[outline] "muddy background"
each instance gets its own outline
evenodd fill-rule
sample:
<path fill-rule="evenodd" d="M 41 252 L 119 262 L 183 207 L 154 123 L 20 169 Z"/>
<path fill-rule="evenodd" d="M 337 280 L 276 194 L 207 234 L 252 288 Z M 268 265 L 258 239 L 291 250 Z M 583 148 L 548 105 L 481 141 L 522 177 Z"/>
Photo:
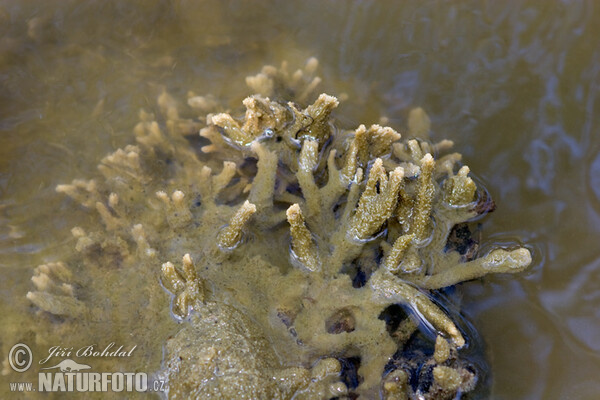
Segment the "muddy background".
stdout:
<path fill-rule="evenodd" d="M 335 113 L 340 125 L 347 128 L 378 122 L 380 116 L 388 117 L 392 127 L 403 128 L 409 108 L 421 105 L 432 118 L 434 139 L 451 138 L 476 176 L 489 189 L 499 208 L 483 222 L 483 249 L 496 244 L 522 242 L 534 250 L 534 267 L 519 276 L 494 276 L 461 285 L 465 314 L 479 331 L 485 343 L 493 379 L 493 399 L 594 399 L 600 392 L 600 170 L 600 3 L 591 1 L 423 1 L 407 2 L 385 1 L 269 1 L 253 2 L 231 1 L 14 1 L 0 1 L 0 341 L 3 351 L 19 340 L 22 321 L 35 326 L 35 312 L 24 296 L 33 287 L 30 280 L 34 266 L 74 251 L 70 228 L 86 217 L 53 190 L 57 184 L 92 176 L 102 156 L 133 141 L 132 131 L 139 108 L 154 109 L 156 96 L 164 87 L 183 104 L 188 90 L 213 96 L 234 106 L 246 92 L 243 77 L 257 72 L 262 65 L 288 60 L 291 66 L 301 66 L 310 55 L 319 58 L 324 91 L 334 95 L 345 93 L 350 97 Z M 8 382 L 18 380 L 17 373 L 0 377 L 0 393 L 6 393 Z"/>

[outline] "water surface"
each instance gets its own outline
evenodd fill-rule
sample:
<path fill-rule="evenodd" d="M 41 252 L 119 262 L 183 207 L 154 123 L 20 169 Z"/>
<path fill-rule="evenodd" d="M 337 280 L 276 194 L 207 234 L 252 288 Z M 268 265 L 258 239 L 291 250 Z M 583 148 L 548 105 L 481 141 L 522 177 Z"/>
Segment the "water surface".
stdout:
<path fill-rule="evenodd" d="M 484 248 L 496 243 L 525 243 L 534 251 L 534 266 L 520 276 L 492 276 L 462 285 L 464 311 L 484 339 L 493 376 L 492 397 L 496 399 L 594 399 L 600 392 L 600 253 L 598 246 L 600 223 L 600 106 L 596 98 L 600 92 L 600 7 L 594 1 L 421 1 L 415 2 L 375 1 L 262 1 L 172 1 L 122 2 L 117 1 L 0 1 L 0 267 L 3 275 L 0 293 L 2 354 L 23 337 L 27 325 L 34 321 L 34 311 L 25 298 L 34 266 L 73 250 L 70 228 L 86 218 L 85 214 L 74 213 L 54 189 L 57 184 L 94 175 L 98 162 L 106 153 L 133 141 L 132 131 L 139 108 L 154 109 L 156 96 L 164 87 L 177 99 L 185 100 L 187 92 L 210 93 L 233 106 L 244 96 L 243 76 L 257 72 L 264 63 L 300 65 L 310 56 L 317 56 L 327 93 L 349 96 L 337 111 L 336 117 L 345 128 L 377 122 L 384 115 L 395 128 L 404 127 L 409 109 L 421 105 L 432 119 L 434 139 L 451 138 L 466 162 L 491 193 L 499 207 L 483 223 Z M 5 393 L 6 377 L 2 377 L 1 393 Z"/>

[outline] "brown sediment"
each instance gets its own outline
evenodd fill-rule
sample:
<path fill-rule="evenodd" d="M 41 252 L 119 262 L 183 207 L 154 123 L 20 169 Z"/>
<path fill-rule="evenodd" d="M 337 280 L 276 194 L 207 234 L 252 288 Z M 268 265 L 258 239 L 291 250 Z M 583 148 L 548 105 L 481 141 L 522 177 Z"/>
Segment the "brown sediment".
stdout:
<path fill-rule="evenodd" d="M 127 320 L 126 315 L 118 315 L 89 303 L 88 299 L 106 296 L 114 307 L 125 288 L 113 285 L 107 293 L 105 283 L 135 277 L 154 307 L 141 323 L 150 332 L 165 323 L 158 311 L 166 304 L 159 282 L 172 294 L 172 313 L 186 323 L 168 344 L 162 375 L 170 381 L 170 398 L 255 398 L 302 399 L 382 395 L 387 399 L 420 397 L 442 400 L 473 389 L 478 378 L 459 358 L 466 339 L 450 315 L 431 298 L 430 291 L 493 273 L 519 273 L 532 262 L 527 248 L 495 249 L 480 258 L 464 257 L 447 243 L 454 228 L 487 211 L 466 166 L 461 166 L 459 153 L 447 154 L 452 142 L 428 143 L 429 119 L 422 109 L 415 109 L 409 116 L 409 141 L 390 127 L 361 125 L 353 131 L 332 130 L 331 113 L 339 103 L 335 97 L 315 92 L 320 80 L 314 76 L 317 62 L 311 58 L 304 69 L 290 74 L 285 65 L 280 69 L 269 67 L 245 81 L 257 93 L 244 100 L 245 111 L 240 118 L 227 112 L 198 117 L 208 123 L 199 133 L 211 142 L 200 150 L 211 156 L 199 158 L 185 137 L 198 121 L 182 119 L 171 96 L 163 92 L 157 100 L 166 120 L 163 127 L 144 111 L 134 131 L 137 142 L 104 158 L 99 166 L 101 176 L 87 182 L 79 180 L 56 188 L 97 215 L 97 231 L 74 228 L 77 253 L 72 262 L 41 265 L 32 280 L 37 289 L 26 296 L 43 312 L 71 317 L 70 324 L 93 317 L 97 321 Z M 415 331 L 417 323 L 411 319 L 390 333 L 380 315 L 388 306 L 399 304 L 433 329 L 436 339 L 435 353 L 427 362 L 434 378 L 427 393 L 415 391 L 401 365 L 385 376 L 384 367 Z M 359 357 L 359 386 L 346 387 L 337 358 Z M 354 286 L 347 267 L 370 259 L 370 271 L 364 285 Z M 205 97 L 192 96 L 188 103 L 195 110 L 216 109 Z M 242 167 L 249 157 L 257 160 L 255 173 L 247 176 Z M 215 374 L 215 366 L 227 364 L 228 374 Z M 184 253 L 181 270 L 167 260 L 179 260 Z M 74 291 L 72 281 L 78 278 L 84 283 Z M 347 135 L 343 141 L 331 135 Z"/>

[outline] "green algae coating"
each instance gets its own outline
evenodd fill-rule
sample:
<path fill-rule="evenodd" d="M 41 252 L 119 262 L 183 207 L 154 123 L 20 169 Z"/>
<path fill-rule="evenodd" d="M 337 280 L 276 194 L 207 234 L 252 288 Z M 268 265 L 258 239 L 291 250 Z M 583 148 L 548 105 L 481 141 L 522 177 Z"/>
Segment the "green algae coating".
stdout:
<path fill-rule="evenodd" d="M 117 285 L 120 279 L 136 279 L 149 300 L 141 327 L 151 333 L 168 323 L 161 312 L 167 300 L 158 282 L 173 295 L 171 311 L 184 325 L 166 345 L 167 353 L 161 373 L 170 382 L 169 398 L 344 398 L 348 395 L 335 357 L 360 357 L 361 384 L 353 391 L 368 398 L 450 398 L 473 389 L 477 379 L 459 360 L 465 338 L 452 319 L 429 297 L 429 291 L 497 272 L 520 272 L 531 263 L 531 255 L 526 248 L 498 249 L 470 261 L 446 246 L 453 228 L 479 215 L 477 189 L 465 165 L 455 174 L 461 156 L 455 153 L 434 159 L 432 154 L 446 153 L 452 142 L 427 143 L 430 120 L 421 108 L 410 113 L 408 141 L 390 127 L 360 125 L 354 132 L 332 129 L 331 113 L 339 103 L 336 98 L 322 93 L 309 105 L 320 79 L 313 77 L 317 61 L 311 58 L 304 69 L 292 74 L 269 66 L 246 82 L 258 93 L 243 100 L 246 110 L 240 118 L 221 112 L 190 118 L 181 117 L 175 100 L 164 92 L 158 98 L 162 119 L 142 111 L 134 131 L 136 142 L 105 157 L 99 165 L 100 176 L 90 181 L 77 181 L 56 188 L 97 216 L 98 224 L 91 229 L 73 228 L 77 253 L 69 263 L 40 266 L 33 280 L 35 289 L 26 296 L 43 312 L 66 316 L 65 325 L 90 319 L 132 327 L 136 306 L 112 313 L 127 285 Z M 400 303 L 436 332 L 439 350 L 428 362 L 432 365 L 434 380 L 429 393 L 414 393 L 401 367 L 384 376 L 384 367 L 417 328 L 411 316 L 393 333 L 379 317 L 384 308 Z M 185 135 L 196 129 L 209 143 L 196 150 Z M 368 281 L 356 288 L 349 273 L 354 265 L 364 272 Z M 166 260 L 179 260 L 184 253 L 182 270 Z M 102 308 L 91 300 L 100 297 L 109 300 Z M 188 104 L 204 104 L 203 98 L 191 97 Z M 79 280 L 78 290 L 71 290 L 74 280 Z"/>

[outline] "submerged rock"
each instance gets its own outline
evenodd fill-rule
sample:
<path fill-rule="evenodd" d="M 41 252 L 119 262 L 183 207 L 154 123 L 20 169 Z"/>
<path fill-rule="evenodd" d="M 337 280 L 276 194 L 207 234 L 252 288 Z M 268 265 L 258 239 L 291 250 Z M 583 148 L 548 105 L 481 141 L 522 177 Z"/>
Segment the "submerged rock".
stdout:
<path fill-rule="evenodd" d="M 195 274 L 195 270 L 190 257 L 186 255 L 183 261 L 183 276 L 169 263 L 163 264 L 163 278 L 174 295 L 175 313 L 186 322 L 180 331 L 166 343 L 165 367 L 160 374 L 168 383 L 168 399 L 181 399 L 289 399 L 298 392 L 297 398 L 334 397 L 345 394 L 345 387 L 336 383 L 342 367 L 336 359 L 321 359 L 312 370 L 299 367 L 282 368 L 271 345 L 258 325 L 240 311 L 223 303 L 203 302 L 202 286 Z"/>

